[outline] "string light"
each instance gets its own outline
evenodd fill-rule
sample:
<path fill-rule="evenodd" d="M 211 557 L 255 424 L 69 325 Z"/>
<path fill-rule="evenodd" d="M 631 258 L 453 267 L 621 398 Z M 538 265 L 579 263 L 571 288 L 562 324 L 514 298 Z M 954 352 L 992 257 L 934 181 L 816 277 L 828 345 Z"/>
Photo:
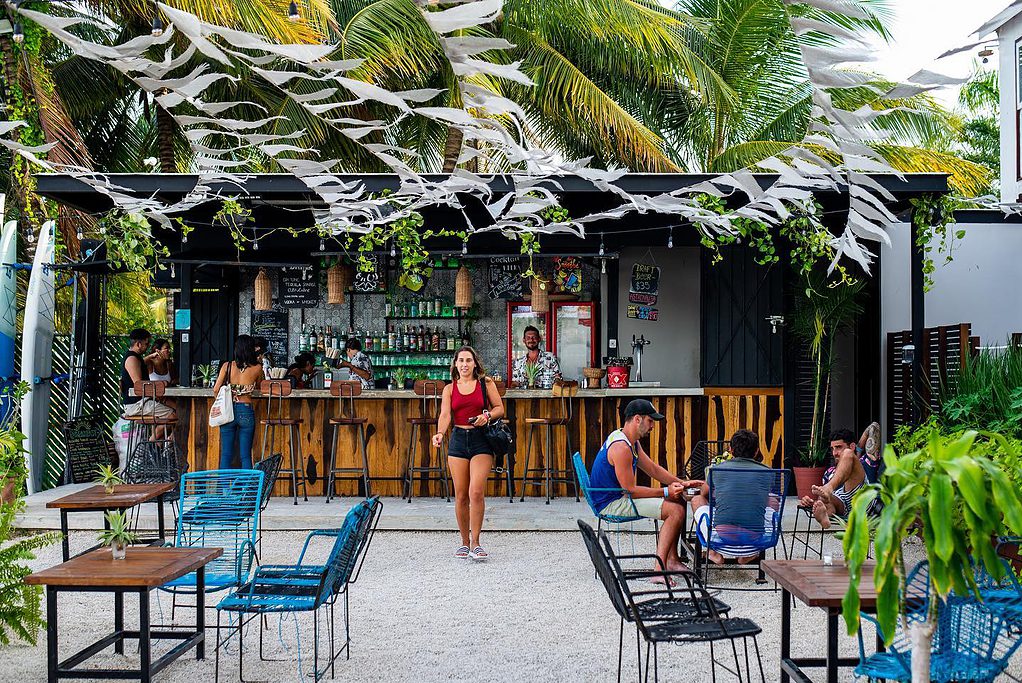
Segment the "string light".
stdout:
<path fill-rule="evenodd" d="M 292 0 L 289 5 L 288 13 L 287 17 L 290 22 L 296 22 L 300 20 L 301 16 L 296 2 Z"/>
<path fill-rule="evenodd" d="M 673 226 L 669 231 L 669 237 L 667 245 L 669 249 L 673 249 Z"/>
<path fill-rule="evenodd" d="M 396 248 L 395 244 L 392 240 L 391 242 L 390 253 L 390 257 L 392 258 L 396 257 Z"/>
<path fill-rule="evenodd" d="M 599 254 L 600 256 L 604 256 L 605 252 L 603 237 L 601 234 L 601 239 L 600 243 Z"/>
<path fill-rule="evenodd" d="M 158 14 L 154 16 L 151 29 L 151 35 L 154 37 L 159 37 L 163 35 L 164 31 L 164 25 Z"/>
<path fill-rule="evenodd" d="M 79 242 L 84 238 L 83 230 L 82 229 L 80 225 L 77 229 L 76 236 Z"/>
<path fill-rule="evenodd" d="M 253 250 L 255 251 L 259 250 L 259 246 L 258 239 L 253 239 Z"/>
<path fill-rule="evenodd" d="M 319 251 L 325 251 L 326 248 L 325 241 L 322 237 L 320 240 L 319 247 Z"/>
<path fill-rule="evenodd" d="M 22 25 L 20 21 L 16 21 L 13 28 L 12 40 L 16 43 L 21 44 L 24 40 L 24 34 Z"/>
<path fill-rule="evenodd" d="M 27 230 L 27 233 L 26 238 L 29 243 L 34 243 L 35 239 L 34 231 L 33 230 L 31 226 L 29 226 Z"/>
<path fill-rule="evenodd" d="M 172 261 L 170 268 L 170 275 L 171 279 L 172 279 L 176 278 L 176 274 L 175 265 Z"/>
<path fill-rule="evenodd" d="M 467 240 L 463 240 L 462 248 L 461 252 L 463 256 L 468 254 L 467 245 Z"/>

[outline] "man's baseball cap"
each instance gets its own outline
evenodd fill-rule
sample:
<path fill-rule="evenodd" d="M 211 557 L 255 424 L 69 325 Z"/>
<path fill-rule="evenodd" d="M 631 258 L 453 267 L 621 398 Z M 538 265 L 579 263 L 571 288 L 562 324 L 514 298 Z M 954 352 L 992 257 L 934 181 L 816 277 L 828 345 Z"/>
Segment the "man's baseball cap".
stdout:
<path fill-rule="evenodd" d="M 626 420 L 637 415 L 648 416 L 657 421 L 665 419 L 664 415 L 657 412 L 654 406 L 650 401 L 642 399 L 634 399 L 626 407 L 624 415 Z"/>

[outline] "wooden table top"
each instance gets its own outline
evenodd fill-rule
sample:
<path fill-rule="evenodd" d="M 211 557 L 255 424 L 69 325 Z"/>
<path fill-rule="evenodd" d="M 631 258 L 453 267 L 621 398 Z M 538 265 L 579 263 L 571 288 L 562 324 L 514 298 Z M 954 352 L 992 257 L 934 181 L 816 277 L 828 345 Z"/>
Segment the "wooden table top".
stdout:
<path fill-rule="evenodd" d="M 176 487 L 176 483 L 155 483 L 153 484 L 123 484 L 115 486 L 113 493 L 107 494 L 102 485 L 93 486 L 49 502 L 45 506 L 49 508 L 89 511 L 96 511 L 129 508 L 152 500 L 171 491 Z"/>
<path fill-rule="evenodd" d="M 154 588 L 194 571 L 223 554 L 223 548 L 181 548 L 129 546 L 125 560 L 113 560 L 110 548 L 100 548 L 71 559 L 61 564 L 32 574 L 24 579 L 26 584 L 84 588 L 100 587 Z"/>
<path fill-rule="evenodd" d="M 764 560 L 761 564 L 764 573 L 776 581 L 778 585 L 787 590 L 800 601 L 809 606 L 828 608 L 840 608 L 844 596 L 849 587 L 849 571 L 840 560 L 831 566 L 825 566 L 821 560 Z M 875 611 L 877 597 L 873 581 L 874 561 L 867 561 L 862 568 L 862 575 L 858 589 L 862 611 Z"/>

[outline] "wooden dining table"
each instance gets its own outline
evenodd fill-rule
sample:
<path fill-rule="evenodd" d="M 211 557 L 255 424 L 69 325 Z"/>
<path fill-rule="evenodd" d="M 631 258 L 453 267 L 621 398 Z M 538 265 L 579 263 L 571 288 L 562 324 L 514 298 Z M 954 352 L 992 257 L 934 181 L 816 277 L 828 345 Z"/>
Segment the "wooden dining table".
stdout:
<path fill-rule="evenodd" d="M 162 546 L 165 542 L 165 520 L 162 497 L 176 488 L 177 483 L 164 483 L 136 484 L 117 484 L 111 493 L 107 493 L 102 485 L 92 486 L 51 501 L 46 504 L 47 509 L 59 509 L 60 513 L 62 540 L 62 558 L 65 562 L 70 559 L 68 514 L 72 512 L 92 512 L 123 511 L 148 502 L 155 502 L 157 506 L 158 528 L 158 539 Z M 94 546 L 82 552 L 88 552 L 99 546 Z M 104 528 L 108 524 L 104 516 Z"/>
<path fill-rule="evenodd" d="M 813 683 L 803 669 L 808 668 L 826 668 L 826 683 L 837 683 L 839 667 L 855 667 L 859 662 L 858 658 L 842 658 L 838 656 L 838 631 L 843 598 L 848 589 L 850 577 L 847 567 L 841 562 L 828 566 L 821 560 L 763 560 L 762 565 L 763 572 L 773 579 L 782 590 L 780 682 L 787 683 L 792 680 L 798 683 Z M 792 657 L 791 652 L 791 620 L 792 596 L 806 605 L 824 610 L 826 615 L 827 648 L 825 657 Z M 861 579 L 858 590 L 861 612 L 875 612 L 877 597 L 873 581 L 874 562 L 868 561 L 863 565 Z M 882 651 L 884 643 L 878 638 L 876 643 L 877 651 Z"/>

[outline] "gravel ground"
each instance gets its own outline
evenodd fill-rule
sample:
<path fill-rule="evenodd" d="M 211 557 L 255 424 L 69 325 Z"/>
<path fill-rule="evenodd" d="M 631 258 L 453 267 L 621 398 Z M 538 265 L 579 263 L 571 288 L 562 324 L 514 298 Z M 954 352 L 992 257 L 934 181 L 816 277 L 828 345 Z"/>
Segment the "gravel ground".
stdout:
<path fill-rule="evenodd" d="M 536 681 L 611 681 L 615 676 L 619 621 L 601 585 L 593 578 L 592 567 L 578 534 L 548 532 L 490 534 L 484 539 L 492 558 L 483 564 L 453 558 L 457 536 L 443 533 L 378 532 L 373 542 L 362 575 L 352 589 L 352 659 L 337 662 L 337 681 L 459 681 L 463 680 Z M 296 627 L 302 628 L 302 663 L 307 673 L 311 666 L 311 619 L 271 618 L 265 640 L 268 656 L 287 661 L 259 662 L 256 647 L 258 629 L 254 626 L 246 637 L 245 677 L 273 681 L 301 681 L 296 648 Z M 97 639 L 112 627 L 112 599 L 107 594 L 62 594 L 60 601 L 62 656 Z M 726 590 L 722 598 L 733 606 L 733 615 L 751 618 L 763 628 L 759 643 L 768 682 L 779 679 L 780 592 L 744 593 Z M 710 680 L 709 651 L 705 644 L 660 648 L 660 680 Z M 45 681 L 45 634 L 36 647 L 17 645 L 0 649 L 0 681 Z M 795 653 L 823 655 L 825 648 L 825 622 L 822 610 L 799 607 L 793 611 L 793 646 Z M 263 562 L 293 562 L 304 538 L 304 532 L 266 532 L 263 539 Z M 186 658 L 172 664 L 157 680 L 177 683 L 213 680 L 213 646 L 204 662 Z M 237 648 L 232 641 L 222 667 L 222 681 L 237 681 Z M 634 630 L 626 627 L 625 680 L 635 676 Z M 127 656 L 104 655 L 92 661 L 121 666 L 138 661 L 129 642 Z M 169 597 L 153 597 L 153 622 L 170 617 Z M 59 562 L 58 545 L 43 550 L 33 567 L 45 568 Z M 841 636 L 841 654 L 852 656 L 858 652 L 854 638 Z M 137 605 L 133 598 L 126 599 L 126 623 L 137 623 Z M 718 572 L 719 581 L 752 585 L 752 577 L 725 578 L 734 572 Z M 72 547 L 90 541 L 92 534 L 73 534 Z M 622 552 L 631 551 L 632 536 L 621 537 Z M 633 541 L 643 551 L 651 542 L 646 535 Z M 828 549 L 839 558 L 839 545 L 829 536 Z M 191 618 L 191 610 L 177 614 L 180 621 Z M 844 670 L 841 681 L 854 680 L 849 670 Z"/>

